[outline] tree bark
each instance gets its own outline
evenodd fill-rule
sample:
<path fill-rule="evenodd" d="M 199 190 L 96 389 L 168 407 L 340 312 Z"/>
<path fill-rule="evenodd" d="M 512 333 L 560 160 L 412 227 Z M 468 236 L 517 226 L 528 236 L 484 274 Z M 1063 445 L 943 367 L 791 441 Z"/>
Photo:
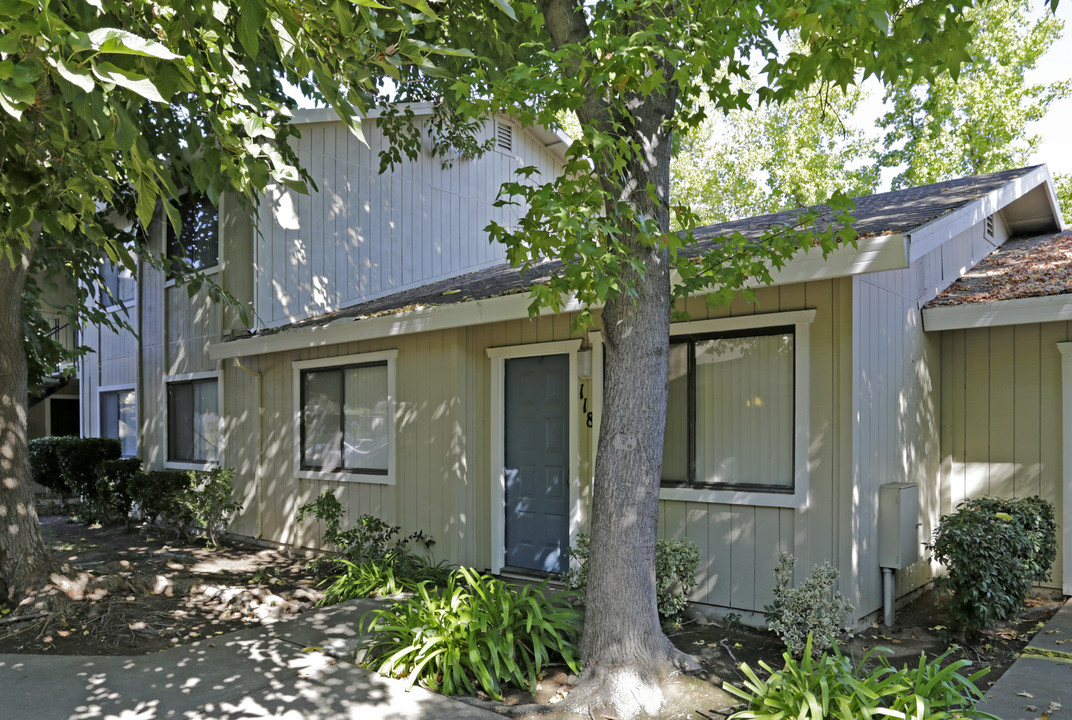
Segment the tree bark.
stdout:
<path fill-rule="evenodd" d="M 27 368 L 23 339 L 22 316 L 22 295 L 30 260 L 30 252 L 19 253 L 20 248 L 15 248 L 15 265 L 11 264 L 6 257 L 0 256 L 0 598 L 16 603 L 26 599 L 35 589 L 44 585 L 55 565 L 42 540 L 35 507 L 31 481 L 27 437 Z"/>

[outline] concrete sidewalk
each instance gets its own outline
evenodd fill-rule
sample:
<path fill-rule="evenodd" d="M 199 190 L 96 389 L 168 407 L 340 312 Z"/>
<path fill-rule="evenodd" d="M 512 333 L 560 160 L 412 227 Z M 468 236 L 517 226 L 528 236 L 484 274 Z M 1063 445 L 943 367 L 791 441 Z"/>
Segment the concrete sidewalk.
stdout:
<path fill-rule="evenodd" d="M 1005 720 L 1036 720 L 1044 716 L 1057 720 L 1072 718 L 1072 600 L 1066 602 L 1027 646 L 1022 654 L 986 694 L 985 700 L 978 704 L 977 709 Z"/>
<path fill-rule="evenodd" d="M 354 601 L 323 610 L 311 611 L 289 621 L 227 634 L 191 645 L 140 656 L 72 656 L 0 655 L 0 720 L 157 720 L 167 718 L 190 720 L 244 720 L 248 719 L 313 720 L 501 720 L 499 716 L 415 687 L 406 693 L 404 682 L 380 677 L 348 662 L 359 639 L 358 625 L 363 614 L 373 605 L 365 601 Z"/>

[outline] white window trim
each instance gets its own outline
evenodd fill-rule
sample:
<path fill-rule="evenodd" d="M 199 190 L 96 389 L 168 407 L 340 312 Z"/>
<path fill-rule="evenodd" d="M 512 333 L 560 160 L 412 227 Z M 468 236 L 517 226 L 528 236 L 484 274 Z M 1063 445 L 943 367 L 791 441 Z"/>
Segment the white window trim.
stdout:
<path fill-rule="evenodd" d="M 397 416 L 396 371 L 397 349 L 292 362 L 293 434 L 293 465 L 295 477 L 308 479 L 359 483 L 392 485 L 396 484 L 397 458 Z M 391 421 L 388 425 L 388 470 L 386 475 L 372 475 L 355 472 L 345 472 L 306 470 L 301 469 L 301 372 L 308 369 L 325 368 L 367 363 L 385 362 L 387 367 L 387 413 Z"/>
<path fill-rule="evenodd" d="M 815 309 L 730 317 L 670 324 L 670 337 L 758 329 L 781 326 L 794 326 L 794 372 L 794 489 L 793 493 L 749 489 L 744 490 L 687 488 L 660 488 L 660 499 L 704 503 L 712 503 L 805 509 L 808 503 L 809 469 L 810 326 L 816 315 Z M 590 332 L 588 336 L 593 348 L 592 393 L 594 416 L 593 423 L 592 462 L 593 469 L 600 427 L 603 396 L 603 341 L 601 332 Z"/>
<path fill-rule="evenodd" d="M 569 417 L 568 424 L 569 446 L 569 545 L 574 544 L 584 519 L 580 478 L 580 442 L 578 356 L 582 340 L 572 340 L 488 348 L 486 352 L 491 362 L 490 424 L 491 472 L 491 573 L 498 574 L 505 565 L 505 454 L 504 439 L 505 417 L 505 360 L 516 358 L 564 354 L 569 355 Z"/>
<path fill-rule="evenodd" d="M 130 390 L 135 392 L 134 410 L 135 414 L 134 420 L 136 453 L 132 456 L 122 455 L 122 457 L 140 457 L 141 447 L 140 404 L 140 394 L 135 383 L 127 383 L 114 385 L 98 386 L 96 390 L 96 401 L 91 409 L 93 414 L 95 433 L 97 437 L 101 437 L 100 396 L 104 393 L 125 391 Z"/>
<path fill-rule="evenodd" d="M 204 371 L 165 376 L 162 383 L 164 408 L 163 419 L 163 447 L 164 465 L 165 469 L 184 470 L 207 470 L 221 466 L 224 455 L 224 436 L 223 391 L 221 374 L 217 371 Z M 168 460 L 169 436 L 168 384 L 174 383 L 215 379 L 217 383 L 217 410 L 219 417 L 219 446 L 217 450 L 217 461 L 195 462 L 181 462 Z"/>

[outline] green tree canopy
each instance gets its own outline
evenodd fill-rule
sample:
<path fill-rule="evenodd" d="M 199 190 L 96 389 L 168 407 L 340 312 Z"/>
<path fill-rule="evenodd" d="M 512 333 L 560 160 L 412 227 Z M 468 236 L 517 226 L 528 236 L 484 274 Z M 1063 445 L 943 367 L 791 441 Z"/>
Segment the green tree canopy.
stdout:
<path fill-rule="evenodd" d="M 302 175 L 288 140 L 296 133 L 288 123 L 295 103 L 280 87 L 283 79 L 334 108 L 356 133 L 360 118 L 385 77 L 397 77 L 408 64 L 436 71 L 428 57 L 436 48 L 410 38 L 416 26 L 437 19 L 425 0 L 355 0 L 327 3 L 310 0 L 13 0 L 0 4 L 0 280 L 0 528 L 0 589 L 12 599 L 22 598 L 52 567 L 39 538 L 26 458 L 26 358 L 23 352 L 22 293 L 29 273 L 68 282 L 77 292 L 69 314 L 84 317 L 89 293 L 104 260 L 134 270 L 136 256 L 151 256 L 137 228 L 148 228 L 159 207 L 178 231 L 177 199 L 183 191 L 202 192 L 215 202 L 224 191 L 251 202 L 270 179 L 302 186 Z"/>

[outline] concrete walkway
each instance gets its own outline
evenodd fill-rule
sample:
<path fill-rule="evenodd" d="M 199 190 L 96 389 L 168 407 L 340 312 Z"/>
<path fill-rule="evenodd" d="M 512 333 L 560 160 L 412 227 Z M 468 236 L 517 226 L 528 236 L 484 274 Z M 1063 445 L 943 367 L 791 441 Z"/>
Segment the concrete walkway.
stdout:
<path fill-rule="evenodd" d="M 1072 600 L 1066 602 L 1028 645 L 1021 656 L 987 692 L 984 701 L 978 704 L 977 709 L 1005 720 L 1034 720 L 1045 717 L 1057 720 L 1072 718 Z"/>
<path fill-rule="evenodd" d="M 354 601 L 323 610 L 306 612 L 293 620 L 219 636 L 199 643 L 141 656 L 74 656 L 0 655 L 0 720 L 158 720 L 171 717 L 189 720 L 344 720 L 502 720 L 499 716 L 415 687 L 406 693 L 404 682 L 380 677 L 348 662 L 357 643 L 360 617 L 372 606 L 365 601 Z"/>

